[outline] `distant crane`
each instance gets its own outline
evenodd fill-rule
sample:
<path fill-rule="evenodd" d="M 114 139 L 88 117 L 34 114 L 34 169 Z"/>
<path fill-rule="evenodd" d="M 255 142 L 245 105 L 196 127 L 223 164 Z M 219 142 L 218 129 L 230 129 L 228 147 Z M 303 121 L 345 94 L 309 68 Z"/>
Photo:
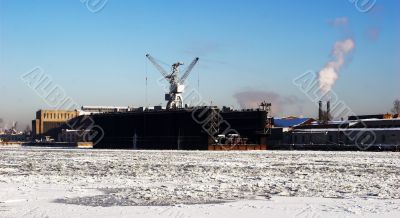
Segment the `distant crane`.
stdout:
<path fill-rule="evenodd" d="M 150 55 L 146 53 L 146 56 L 150 61 L 158 70 L 162 75 L 170 84 L 169 93 L 165 94 L 165 98 L 168 102 L 166 108 L 169 109 L 176 109 L 183 108 L 183 99 L 182 94 L 185 88 L 184 83 L 186 79 L 189 75 L 193 68 L 198 62 L 199 58 L 197 57 L 192 61 L 185 71 L 181 78 L 179 78 L 179 67 L 184 64 L 181 62 L 177 62 L 172 64 L 172 68 L 171 73 L 167 73 L 167 71 L 157 63 L 157 61 Z"/>

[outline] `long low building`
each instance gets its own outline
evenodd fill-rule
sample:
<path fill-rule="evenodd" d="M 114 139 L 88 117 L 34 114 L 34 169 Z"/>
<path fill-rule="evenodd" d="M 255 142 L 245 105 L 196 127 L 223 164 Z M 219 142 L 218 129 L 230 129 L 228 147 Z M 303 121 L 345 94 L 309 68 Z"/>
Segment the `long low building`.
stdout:
<path fill-rule="evenodd" d="M 366 119 L 342 121 L 332 121 L 325 123 L 312 122 L 312 124 L 295 126 L 290 131 L 282 133 L 282 137 L 278 140 L 273 141 L 269 144 L 271 149 L 301 149 L 324 150 L 400 150 L 400 118 L 386 119 L 381 119 Z"/>

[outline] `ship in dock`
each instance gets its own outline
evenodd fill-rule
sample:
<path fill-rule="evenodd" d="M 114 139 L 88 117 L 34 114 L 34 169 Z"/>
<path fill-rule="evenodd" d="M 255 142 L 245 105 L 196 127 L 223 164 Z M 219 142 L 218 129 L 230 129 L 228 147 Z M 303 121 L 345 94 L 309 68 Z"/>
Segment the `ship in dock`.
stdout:
<path fill-rule="evenodd" d="M 183 103 L 183 93 L 185 89 L 184 82 L 200 58 L 195 58 L 180 77 L 179 67 L 184 64 L 180 62 L 172 63 L 171 72 L 164 70 L 152 56 L 147 54 L 148 60 L 154 65 L 169 84 L 169 90 L 165 97 L 167 103 L 165 108 L 158 106 L 151 107 L 127 108 L 117 107 L 113 110 L 109 108 L 83 107 L 88 114 L 76 117 L 60 128 L 68 128 L 72 126 L 80 126 L 80 129 L 89 129 L 90 124 L 95 124 L 97 133 L 90 140 L 94 142 L 94 148 L 145 149 L 212 150 L 265 150 L 267 142 L 267 129 L 269 121 L 268 116 L 271 104 L 262 101 L 259 108 L 242 110 L 234 110 L 230 107 L 202 106 L 201 102 L 193 102 L 193 96 L 191 102 L 194 106 Z"/>
<path fill-rule="evenodd" d="M 127 112 L 105 113 L 93 114 L 91 117 L 96 125 L 102 128 L 103 132 L 102 138 L 95 144 L 94 148 L 155 149 L 201 150 L 216 149 L 233 149 L 237 149 L 242 148 L 247 145 L 246 149 L 250 149 L 250 146 L 261 149 L 266 149 L 266 129 L 268 111 L 259 109 L 240 111 L 235 111 L 227 109 L 221 110 L 217 107 L 206 106 L 208 107 L 196 107 L 183 109 L 165 110 L 146 109 Z"/>

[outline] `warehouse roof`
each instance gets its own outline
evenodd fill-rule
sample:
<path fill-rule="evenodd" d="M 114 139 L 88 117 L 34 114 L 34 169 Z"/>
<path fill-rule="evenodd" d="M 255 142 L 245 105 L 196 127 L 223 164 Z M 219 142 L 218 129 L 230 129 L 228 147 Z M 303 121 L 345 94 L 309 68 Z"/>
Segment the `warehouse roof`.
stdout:
<path fill-rule="evenodd" d="M 275 127 L 291 127 L 296 126 L 307 123 L 311 122 L 314 120 L 311 118 L 295 118 L 291 117 L 289 118 L 274 118 L 274 123 Z"/>

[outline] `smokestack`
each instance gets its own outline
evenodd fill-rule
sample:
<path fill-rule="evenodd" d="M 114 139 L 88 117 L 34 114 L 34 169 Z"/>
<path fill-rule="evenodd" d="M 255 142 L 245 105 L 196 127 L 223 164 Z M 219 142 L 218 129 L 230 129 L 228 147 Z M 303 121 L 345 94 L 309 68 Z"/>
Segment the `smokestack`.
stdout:
<path fill-rule="evenodd" d="M 318 115 L 318 119 L 321 123 L 322 119 L 322 101 L 319 101 L 319 108 Z"/>
<path fill-rule="evenodd" d="M 330 101 L 327 101 L 327 108 L 326 117 L 327 115 L 326 120 L 327 121 L 331 120 L 330 119 Z"/>

